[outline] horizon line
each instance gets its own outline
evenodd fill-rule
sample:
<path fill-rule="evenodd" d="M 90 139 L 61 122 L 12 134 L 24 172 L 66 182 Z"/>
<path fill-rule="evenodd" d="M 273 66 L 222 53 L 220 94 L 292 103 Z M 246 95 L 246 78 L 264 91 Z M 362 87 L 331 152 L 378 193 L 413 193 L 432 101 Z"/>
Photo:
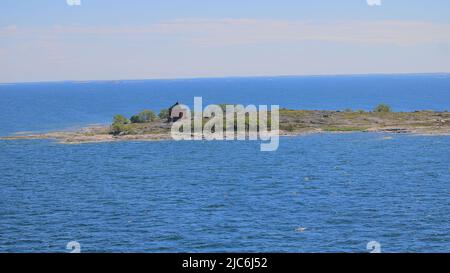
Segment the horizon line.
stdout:
<path fill-rule="evenodd" d="M 3 85 L 34 84 L 47 84 L 70 83 L 81 83 L 79 84 L 98 82 L 129 82 L 152 81 L 168 81 L 197 80 L 220 79 L 234 79 L 257 78 L 278 78 L 301 77 L 334 77 L 357 76 L 425 76 L 429 75 L 430 76 L 435 75 L 450 76 L 450 72 L 400 72 L 398 73 L 364 73 L 320 74 L 297 74 L 275 75 L 259 75 L 227 76 L 218 76 L 180 77 L 168 77 L 166 78 L 162 77 L 158 78 L 114 79 L 79 80 L 53 80 L 33 81 L 11 82 L 0 82 L 0 86 Z"/>

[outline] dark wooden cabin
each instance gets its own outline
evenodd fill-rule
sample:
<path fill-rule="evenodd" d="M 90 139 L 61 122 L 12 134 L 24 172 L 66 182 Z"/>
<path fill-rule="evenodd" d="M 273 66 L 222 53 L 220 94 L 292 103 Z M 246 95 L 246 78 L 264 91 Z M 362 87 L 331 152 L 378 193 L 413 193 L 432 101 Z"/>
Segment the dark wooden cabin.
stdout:
<path fill-rule="evenodd" d="M 186 113 L 186 110 L 181 107 L 178 101 L 175 104 L 171 106 L 168 110 L 169 110 L 168 122 L 175 122 L 184 117 Z"/>

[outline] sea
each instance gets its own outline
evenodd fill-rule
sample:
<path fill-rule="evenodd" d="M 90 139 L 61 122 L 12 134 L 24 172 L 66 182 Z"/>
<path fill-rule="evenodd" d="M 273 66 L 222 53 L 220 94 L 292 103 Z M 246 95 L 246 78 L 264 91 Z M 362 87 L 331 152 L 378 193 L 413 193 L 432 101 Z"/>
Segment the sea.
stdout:
<path fill-rule="evenodd" d="M 278 151 L 261 153 L 258 141 L 137 141 L 106 143 L 60 144 L 51 140 L 0 140 L 0 252 L 71 252 L 74 244 L 83 252 L 348 252 L 366 253 L 372 251 L 373 244 L 380 252 L 450 252 L 450 136 L 422 136 L 403 134 L 365 133 L 329 133 L 281 138 Z M 390 105 L 394 111 L 450 110 L 450 74 L 413 74 L 408 75 L 291 76 L 160 80 L 136 80 L 0 84 L 0 136 L 78 129 L 89 125 L 110 123 L 114 114 L 131 115 L 145 109 L 158 111 L 178 102 L 192 106 L 194 97 L 202 97 L 204 105 L 211 104 L 278 105 L 285 109 L 370 110 L 382 103 Z"/>

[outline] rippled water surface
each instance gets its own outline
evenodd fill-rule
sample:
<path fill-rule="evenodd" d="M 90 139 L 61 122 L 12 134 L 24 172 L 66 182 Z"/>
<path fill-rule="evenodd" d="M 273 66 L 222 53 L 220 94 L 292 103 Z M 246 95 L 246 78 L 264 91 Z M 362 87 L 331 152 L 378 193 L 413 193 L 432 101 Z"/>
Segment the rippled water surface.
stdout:
<path fill-rule="evenodd" d="M 374 240 L 380 243 L 382 252 L 450 252 L 450 136 L 421 136 L 354 133 L 350 134 L 324 134 L 281 138 L 279 151 L 260 153 L 260 142 L 221 142 L 129 142 L 65 145 L 46 140 L 0 141 L 0 252 L 67 252 L 66 246 L 69 241 L 79 241 L 82 252 L 220 252 L 224 251 L 251 252 L 367 252 L 367 242 Z M 381 102 L 390 104 L 397 110 L 435 109 L 442 110 L 450 108 L 450 77 L 439 75 L 425 76 L 377 76 L 232 79 L 99 83 L 69 83 L 0 85 L 0 135 L 9 135 L 18 131 L 42 131 L 82 126 L 95 122 L 106 123 L 115 112 L 130 115 L 145 108 L 160 109 L 178 100 L 189 105 L 197 94 L 207 103 L 279 104 L 283 107 L 317 109 L 369 109 Z"/>
<path fill-rule="evenodd" d="M 45 131 L 84 126 L 89 123 L 109 123 L 114 115 L 120 113 L 130 116 L 144 109 L 152 109 L 156 111 L 168 107 L 177 101 L 192 106 L 194 96 L 202 96 L 204 104 L 216 103 L 268 105 L 273 104 L 292 109 L 307 109 L 340 110 L 348 108 L 370 110 L 380 103 L 390 104 L 395 111 L 410 111 L 426 109 L 441 110 L 450 110 L 450 75 L 426 75 L 335 76 L 235 78 L 178 80 L 123 81 L 111 82 L 88 82 L 84 83 L 74 82 L 48 83 L 0 85 L 0 136 L 20 131 Z"/>
<path fill-rule="evenodd" d="M 62 145 L 47 141 L 0 142 L 2 154 L 0 161 L 1 184 L 0 251 L 65 251 L 66 243 L 73 240 L 80 242 L 83 251 L 156 251 L 161 252 L 250 251 L 313 252 L 336 251 L 365 252 L 367 242 L 375 240 L 381 243 L 383 251 L 410 251 L 437 252 L 450 250 L 450 137 L 395 136 L 389 140 L 378 134 L 361 134 L 315 135 L 282 139 L 280 149 L 273 153 L 260 153 L 258 143 L 248 142 L 132 142 L 74 145 Z"/>

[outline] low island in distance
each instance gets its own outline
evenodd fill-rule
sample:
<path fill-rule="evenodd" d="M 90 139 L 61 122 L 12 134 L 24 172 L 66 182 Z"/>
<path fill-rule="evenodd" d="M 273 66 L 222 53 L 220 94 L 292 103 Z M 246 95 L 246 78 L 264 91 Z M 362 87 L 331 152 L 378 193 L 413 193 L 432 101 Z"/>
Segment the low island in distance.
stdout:
<path fill-rule="evenodd" d="M 316 133 L 374 132 L 387 133 L 396 133 L 426 135 L 450 135 L 450 113 L 446 111 L 425 110 L 408 112 L 395 112 L 387 105 L 381 104 L 371 111 L 358 110 L 354 111 L 350 109 L 341 110 L 295 110 L 283 108 L 279 110 L 279 136 L 295 136 Z M 171 131 L 173 121 L 170 120 L 170 108 L 162 110 L 157 116 L 152 110 L 145 110 L 133 116 L 129 119 L 121 115 L 115 115 L 112 124 L 88 126 L 74 131 L 59 131 L 35 134 L 30 132 L 23 134 L 17 134 L 0 138 L 4 140 L 39 139 L 52 139 L 64 144 L 74 144 L 98 142 L 129 141 L 145 141 L 172 140 Z"/>

